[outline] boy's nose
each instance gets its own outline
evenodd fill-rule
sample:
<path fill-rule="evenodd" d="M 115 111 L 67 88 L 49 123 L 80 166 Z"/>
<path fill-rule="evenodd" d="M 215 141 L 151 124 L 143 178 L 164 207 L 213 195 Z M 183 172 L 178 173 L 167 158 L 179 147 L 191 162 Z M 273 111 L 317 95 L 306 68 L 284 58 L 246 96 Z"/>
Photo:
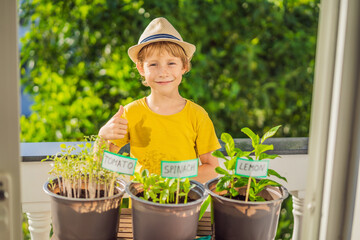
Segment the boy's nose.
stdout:
<path fill-rule="evenodd" d="M 159 69 L 159 73 L 162 77 L 162 75 L 167 75 L 168 73 L 167 67 L 160 67 Z"/>

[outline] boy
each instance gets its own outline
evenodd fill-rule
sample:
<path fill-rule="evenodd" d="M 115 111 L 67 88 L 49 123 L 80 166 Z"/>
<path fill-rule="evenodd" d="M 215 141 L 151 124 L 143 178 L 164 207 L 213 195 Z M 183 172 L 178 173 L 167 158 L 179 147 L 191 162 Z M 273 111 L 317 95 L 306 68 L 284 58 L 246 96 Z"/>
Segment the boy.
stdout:
<path fill-rule="evenodd" d="M 198 105 L 181 97 L 178 88 L 184 74 L 190 70 L 190 61 L 195 50 L 195 46 L 182 40 L 181 36 L 171 24 L 164 18 L 156 18 L 149 24 L 140 38 L 138 44 L 129 48 L 128 53 L 144 80 L 143 84 L 150 87 L 151 95 L 135 101 L 123 107 L 100 129 L 99 136 L 109 144 L 110 151 L 117 152 L 121 147 L 130 141 L 131 156 L 138 159 L 137 170 L 148 169 L 150 173 L 160 174 L 160 160 L 177 161 L 199 158 L 201 163 L 199 167 L 198 176 L 193 179 L 203 183 L 217 176 L 215 169 L 218 165 L 218 159 L 210 154 L 221 147 L 216 136 L 213 125 L 205 110 Z"/>

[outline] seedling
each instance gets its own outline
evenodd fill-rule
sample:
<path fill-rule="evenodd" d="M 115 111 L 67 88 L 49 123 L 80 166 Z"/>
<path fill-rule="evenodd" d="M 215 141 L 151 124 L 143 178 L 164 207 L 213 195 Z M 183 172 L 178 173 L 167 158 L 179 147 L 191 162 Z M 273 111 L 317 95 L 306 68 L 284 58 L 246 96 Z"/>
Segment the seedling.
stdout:
<path fill-rule="evenodd" d="M 149 174 L 149 172 L 146 168 L 141 174 L 135 172 L 133 182 L 140 183 L 143 185 L 143 195 L 139 198 L 149 201 L 162 204 L 179 204 L 179 198 L 182 197 L 185 204 L 188 202 L 188 195 L 191 189 L 195 187 L 195 185 L 190 183 L 189 178 L 176 178 L 164 178 L 156 174 Z"/>
<path fill-rule="evenodd" d="M 222 133 L 221 139 L 225 144 L 225 149 L 229 158 L 225 157 L 221 151 L 214 151 L 212 155 L 225 160 L 224 164 L 226 168 L 218 167 L 215 169 L 217 173 L 223 175 L 219 180 L 216 186 L 216 192 L 225 192 L 224 197 L 233 198 L 239 197 L 239 189 L 244 186 L 247 186 L 245 201 L 266 201 L 263 197 L 259 196 L 259 193 L 267 186 L 280 186 L 280 184 L 272 180 L 266 179 L 256 179 L 250 176 L 248 177 L 243 177 L 235 174 L 236 162 L 238 158 L 245 158 L 254 161 L 260 161 L 266 159 L 274 159 L 280 156 L 274 154 L 270 155 L 264 152 L 269 150 L 273 150 L 273 145 L 269 145 L 263 144 L 265 140 L 273 136 L 281 126 L 280 125 L 270 129 L 261 138 L 250 129 L 246 127 L 241 130 L 244 133 L 252 140 L 253 151 L 243 151 L 239 148 L 235 148 L 235 144 L 231 135 L 227 133 Z M 274 176 L 286 181 L 288 181 L 274 170 L 268 168 L 267 175 L 270 176 Z"/>
<path fill-rule="evenodd" d="M 49 174 L 53 176 L 57 179 L 59 190 L 59 195 L 74 198 L 96 198 L 112 196 L 114 195 L 116 186 L 116 179 L 119 175 L 118 173 L 109 171 L 105 169 L 101 168 L 101 158 L 104 150 L 108 150 L 106 145 L 103 145 L 99 151 L 95 151 L 93 147 L 98 144 L 95 142 L 99 141 L 99 137 L 95 136 L 87 136 L 85 139 L 85 144 L 79 144 L 76 146 L 69 146 L 65 144 L 60 144 L 61 152 L 43 159 L 42 161 L 53 161 L 53 167 L 50 171 Z M 55 189 L 56 185 L 50 180 L 50 188 Z M 93 145 L 91 143 L 92 141 L 96 143 Z"/>

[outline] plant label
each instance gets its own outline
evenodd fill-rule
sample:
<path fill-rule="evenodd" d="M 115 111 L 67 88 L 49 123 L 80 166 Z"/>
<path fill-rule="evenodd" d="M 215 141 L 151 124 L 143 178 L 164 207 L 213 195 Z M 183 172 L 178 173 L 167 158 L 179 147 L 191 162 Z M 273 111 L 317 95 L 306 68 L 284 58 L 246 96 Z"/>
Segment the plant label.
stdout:
<path fill-rule="evenodd" d="M 136 163 L 137 163 L 137 159 L 113 153 L 108 151 L 104 151 L 102 162 L 102 168 L 115 172 L 117 172 L 121 174 L 132 175 L 134 174 Z"/>
<path fill-rule="evenodd" d="M 267 177 L 268 168 L 269 164 L 269 161 L 267 160 L 256 161 L 238 158 L 236 163 L 235 174 L 241 176 L 248 177 L 263 178 Z"/>
<path fill-rule="evenodd" d="M 185 178 L 196 177 L 198 174 L 198 159 L 191 159 L 193 160 L 177 161 L 161 161 L 161 176 L 165 178 Z"/>

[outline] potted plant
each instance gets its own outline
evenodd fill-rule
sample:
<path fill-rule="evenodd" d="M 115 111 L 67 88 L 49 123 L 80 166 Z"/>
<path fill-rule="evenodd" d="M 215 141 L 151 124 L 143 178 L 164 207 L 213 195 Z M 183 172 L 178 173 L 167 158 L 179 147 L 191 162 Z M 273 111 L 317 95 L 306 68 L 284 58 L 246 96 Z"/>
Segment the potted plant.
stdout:
<path fill-rule="evenodd" d="M 156 240 L 160 239 L 183 240 L 191 240 L 196 237 L 199 214 L 202 203 L 207 196 L 204 186 L 199 182 L 185 178 L 165 178 L 155 174 L 151 174 L 145 169 L 141 174 L 135 173 L 133 181 L 127 184 L 126 191 L 130 196 L 132 200 L 132 207 L 133 229 L 134 239 L 141 240 Z"/>
<path fill-rule="evenodd" d="M 221 135 L 221 139 L 225 144 L 226 151 L 229 158 L 227 158 L 219 151 L 215 151 L 212 155 L 225 160 L 224 167 L 216 167 L 216 172 L 223 176 L 208 181 L 205 185 L 206 190 L 210 193 L 212 201 L 212 212 L 214 219 L 215 240 L 220 240 L 224 239 L 229 240 L 235 239 L 250 240 L 269 240 L 275 238 L 281 205 L 282 201 L 288 197 L 288 191 L 278 183 L 272 180 L 265 178 L 258 178 L 252 177 L 251 171 L 265 171 L 259 167 L 267 163 L 268 159 L 274 159 L 279 155 L 271 155 L 264 153 L 269 150 L 273 150 L 273 145 L 268 145 L 264 144 L 265 140 L 271 137 L 276 133 L 280 126 L 271 129 L 260 138 L 258 135 L 248 128 L 241 129 L 252 141 L 253 151 L 243 151 L 235 146 L 234 141 L 230 134 L 224 133 Z M 265 176 L 274 176 L 286 181 L 286 178 L 282 177 L 274 170 L 266 168 Z M 239 174 L 243 169 L 248 175 Z"/>
<path fill-rule="evenodd" d="M 53 231 L 53 235 L 52 239 L 59 240 L 78 240 L 82 239 L 93 240 L 103 239 L 104 240 L 115 240 L 117 236 L 118 227 L 120 212 L 121 200 L 124 193 L 126 183 L 122 180 L 117 179 L 118 173 L 109 171 L 102 168 L 100 159 L 105 147 L 98 151 L 94 151 L 91 141 L 98 141 L 97 136 L 86 137 L 86 143 L 75 146 L 69 146 L 61 144 L 61 152 L 52 156 L 49 156 L 42 161 L 53 161 L 53 165 L 50 174 L 54 177 L 44 184 L 44 190 L 51 198 L 51 207 Z"/>

